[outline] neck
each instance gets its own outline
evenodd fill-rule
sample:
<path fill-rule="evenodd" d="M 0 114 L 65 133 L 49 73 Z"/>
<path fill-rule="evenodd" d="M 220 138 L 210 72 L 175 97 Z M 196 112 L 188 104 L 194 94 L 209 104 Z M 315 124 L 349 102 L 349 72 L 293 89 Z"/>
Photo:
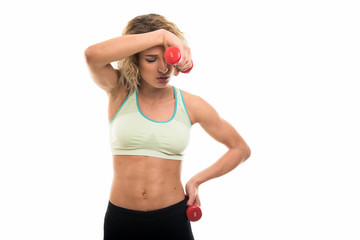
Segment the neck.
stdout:
<path fill-rule="evenodd" d="M 158 100 L 162 100 L 168 98 L 173 97 L 173 87 L 169 85 L 167 87 L 163 88 L 155 88 L 146 84 L 142 84 L 140 88 L 138 90 L 138 95 L 140 96 L 144 99 Z"/>

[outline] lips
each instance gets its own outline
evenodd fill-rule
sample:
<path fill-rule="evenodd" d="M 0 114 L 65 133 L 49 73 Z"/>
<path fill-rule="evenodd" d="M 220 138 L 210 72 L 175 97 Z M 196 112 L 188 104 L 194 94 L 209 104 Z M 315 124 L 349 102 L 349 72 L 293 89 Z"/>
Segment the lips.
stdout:
<path fill-rule="evenodd" d="M 163 77 L 159 77 L 156 79 L 160 82 L 167 82 L 169 80 L 170 76 L 161 76 Z"/>

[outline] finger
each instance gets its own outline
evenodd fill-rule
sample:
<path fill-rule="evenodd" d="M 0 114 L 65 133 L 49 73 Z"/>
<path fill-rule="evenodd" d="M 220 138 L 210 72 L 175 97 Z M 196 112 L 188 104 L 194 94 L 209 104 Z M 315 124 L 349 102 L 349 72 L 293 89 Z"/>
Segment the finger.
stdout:
<path fill-rule="evenodd" d="M 193 66 L 192 61 L 190 65 L 190 66 L 185 68 L 182 70 L 180 71 L 183 73 L 188 73 L 192 70 Z"/>
<path fill-rule="evenodd" d="M 175 70 L 179 72 L 181 71 L 181 67 L 178 65 L 174 65 Z"/>
<path fill-rule="evenodd" d="M 179 70 L 181 71 L 179 72 L 186 73 L 190 72 L 193 66 L 193 62 L 190 57 L 189 60 L 184 59 L 183 58 L 179 64 L 177 64 L 178 71 Z"/>
<path fill-rule="evenodd" d="M 195 200 L 195 198 L 193 196 L 189 196 L 189 200 L 187 202 L 188 207 L 189 206 L 194 204 Z"/>
<path fill-rule="evenodd" d="M 201 204 L 199 196 L 197 195 L 193 204 L 195 204 L 199 206 L 201 206 Z"/>
<path fill-rule="evenodd" d="M 182 71 L 188 67 L 189 67 L 189 63 L 191 63 L 191 61 L 189 61 L 185 58 L 182 58 L 181 61 L 176 64 L 177 67 Z"/>

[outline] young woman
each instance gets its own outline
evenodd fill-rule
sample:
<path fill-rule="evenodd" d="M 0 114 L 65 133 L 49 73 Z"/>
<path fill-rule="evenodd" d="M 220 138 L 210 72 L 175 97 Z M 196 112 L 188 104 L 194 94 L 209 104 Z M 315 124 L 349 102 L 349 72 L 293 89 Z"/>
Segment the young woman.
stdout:
<path fill-rule="evenodd" d="M 104 240 L 132 239 L 179 239 L 183 240 L 194 239 L 189 221 L 186 217 L 186 206 L 194 204 L 200 205 L 198 190 L 200 184 L 229 172 L 250 156 L 250 149 L 240 135 L 230 124 L 220 117 L 213 107 L 201 98 L 170 85 L 171 77 L 189 69 L 192 65 L 190 50 L 182 34 L 175 25 L 162 16 L 155 14 L 137 16 L 129 22 L 121 37 L 114 38 L 88 47 L 85 52 L 86 60 L 95 83 L 106 92 L 109 98 L 108 114 L 110 133 L 110 141 L 113 158 L 114 177 L 107 211 L 104 224 Z M 212 137 L 227 147 L 228 151 L 212 165 L 192 177 L 183 188 L 181 181 L 181 168 L 183 152 L 188 143 L 191 126 L 197 123 Z M 182 58 L 176 67 L 165 63 L 164 52 L 169 46 L 175 46 L 180 50 Z M 118 69 L 114 69 L 110 63 L 118 60 Z"/>

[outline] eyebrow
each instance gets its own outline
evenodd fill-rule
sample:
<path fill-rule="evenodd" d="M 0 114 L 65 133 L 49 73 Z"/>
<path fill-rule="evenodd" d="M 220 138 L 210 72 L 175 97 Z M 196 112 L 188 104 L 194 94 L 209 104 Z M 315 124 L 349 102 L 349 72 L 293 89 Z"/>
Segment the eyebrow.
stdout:
<path fill-rule="evenodd" d="M 149 55 L 144 55 L 147 57 L 158 57 L 158 55 L 148 54 Z"/>

